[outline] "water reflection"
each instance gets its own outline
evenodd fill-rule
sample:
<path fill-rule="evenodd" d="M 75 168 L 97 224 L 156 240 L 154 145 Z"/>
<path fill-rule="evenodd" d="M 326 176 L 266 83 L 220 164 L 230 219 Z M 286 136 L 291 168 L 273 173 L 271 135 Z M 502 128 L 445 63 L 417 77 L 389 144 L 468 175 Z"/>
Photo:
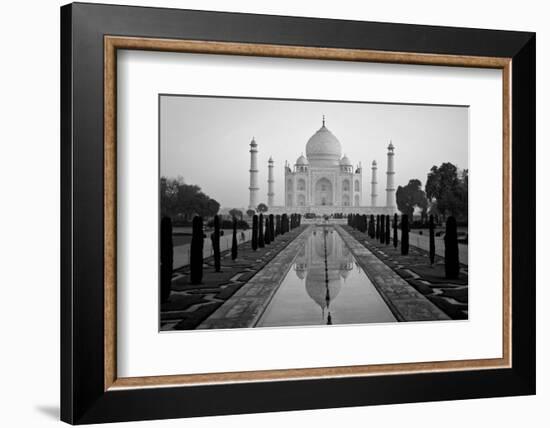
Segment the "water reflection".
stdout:
<path fill-rule="evenodd" d="M 285 278 L 279 289 L 257 325 L 262 326 L 276 326 L 384 322 L 395 320 L 393 316 L 376 290 L 334 228 L 318 226 L 311 229 L 310 235 L 298 254 L 294 265 Z"/>
<path fill-rule="evenodd" d="M 312 235 L 311 244 L 303 247 L 296 261 L 294 268 L 298 277 L 305 280 L 305 288 L 309 296 L 321 309 L 321 318 L 325 320 L 325 311 L 327 324 L 331 322 L 330 307 L 330 302 L 337 297 L 345 281 L 353 267 L 353 258 L 345 245 L 337 245 L 336 240 L 338 235 L 331 227 L 314 231 Z M 326 263 L 325 260 L 325 243 L 326 245 Z"/>

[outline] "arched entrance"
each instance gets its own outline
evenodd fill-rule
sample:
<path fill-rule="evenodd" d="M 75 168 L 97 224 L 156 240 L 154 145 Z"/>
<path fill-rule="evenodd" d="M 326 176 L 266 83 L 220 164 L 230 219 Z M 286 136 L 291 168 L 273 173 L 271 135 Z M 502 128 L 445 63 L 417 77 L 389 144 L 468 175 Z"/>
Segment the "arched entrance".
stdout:
<path fill-rule="evenodd" d="M 333 187 L 331 181 L 326 178 L 321 178 L 316 182 L 315 189 L 315 205 L 320 206 L 333 205 Z"/>
<path fill-rule="evenodd" d="M 344 194 L 343 196 L 342 194 L 342 205 L 345 206 L 350 206 L 350 198 L 348 194 Z"/>

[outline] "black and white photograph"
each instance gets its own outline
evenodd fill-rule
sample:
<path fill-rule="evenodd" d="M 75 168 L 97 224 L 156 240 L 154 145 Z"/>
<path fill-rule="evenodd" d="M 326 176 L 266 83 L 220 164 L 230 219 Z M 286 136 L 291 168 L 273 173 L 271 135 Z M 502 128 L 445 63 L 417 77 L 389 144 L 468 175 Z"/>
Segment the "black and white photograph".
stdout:
<path fill-rule="evenodd" d="M 330 326 L 345 324 L 448 321 L 468 319 L 468 226 L 469 106 L 461 105 L 395 104 L 381 101 L 319 100 L 227 97 L 183 94 L 159 94 L 159 329 L 163 331 L 276 327 Z"/>
<path fill-rule="evenodd" d="M 209 0 L 89 0 L 82 2 L 32 0 L 6 3 L 3 8 L 2 127 L 2 304 L 2 357 L 4 396 L 0 425 L 9 428 L 58 428 L 60 424 L 86 426 L 217 428 L 362 428 L 366 427 L 471 428 L 488 423 L 499 428 L 545 427 L 550 399 L 550 312 L 544 308 L 550 297 L 550 231 L 548 186 L 550 182 L 550 101 L 550 28 L 544 2 L 463 1 L 451 8 L 435 0 L 376 2 Z"/>

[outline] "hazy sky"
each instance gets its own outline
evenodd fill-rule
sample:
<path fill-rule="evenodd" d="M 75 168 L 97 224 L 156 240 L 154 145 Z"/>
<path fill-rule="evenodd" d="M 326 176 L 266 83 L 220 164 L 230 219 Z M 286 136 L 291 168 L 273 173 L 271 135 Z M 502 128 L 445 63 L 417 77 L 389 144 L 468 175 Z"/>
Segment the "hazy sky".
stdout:
<path fill-rule="evenodd" d="M 267 161 L 271 155 L 275 162 L 275 205 L 284 205 L 284 163 L 286 159 L 293 165 L 300 154 L 305 153 L 305 146 L 309 138 L 321 127 L 322 115 L 326 115 L 326 125 L 340 141 L 343 154 L 347 155 L 354 165 L 363 162 L 363 206 L 370 203 L 371 160 L 378 162 L 378 203 L 383 204 L 385 200 L 386 168 L 386 149 L 391 139 L 395 147 L 395 185 L 405 185 L 412 178 L 418 178 L 425 184 L 427 174 L 432 165 L 439 165 L 443 162 L 452 162 L 461 169 L 468 168 L 468 108 L 464 107 L 278 100 L 168 96 L 162 95 L 160 103 L 160 143 L 161 175 L 169 177 L 181 176 L 187 184 L 198 184 L 206 194 L 220 202 L 221 206 L 243 208 L 248 205 L 249 167 L 250 160 L 249 143 L 254 136 L 258 144 L 260 196 L 258 201 L 267 202 Z"/>

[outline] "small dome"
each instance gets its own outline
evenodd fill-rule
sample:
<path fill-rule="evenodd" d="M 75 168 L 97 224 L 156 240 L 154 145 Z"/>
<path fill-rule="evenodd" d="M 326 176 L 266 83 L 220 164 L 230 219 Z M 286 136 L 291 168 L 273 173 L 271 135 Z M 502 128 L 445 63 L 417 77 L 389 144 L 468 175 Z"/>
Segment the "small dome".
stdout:
<path fill-rule="evenodd" d="M 339 141 L 329 129 L 325 127 L 324 117 L 322 126 L 308 141 L 306 145 L 306 155 L 309 162 L 313 162 L 317 164 L 338 165 L 342 154 L 341 151 L 341 145 Z"/>
<path fill-rule="evenodd" d="M 339 270 L 340 276 L 344 279 L 346 279 L 349 275 L 350 273 L 353 269 L 353 263 L 349 262 L 350 263 L 344 263 L 346 262 L 342 263 L 341 262 L 340 268 L 340 272 Z"/>
<path fill-rule="evenodd" d="M 257 145 L 255 138 L 256 137 L 253 137 L 250 143 L 250 146 L 254 147 L 258 146 Z"/>
<path fill-rule="evenodd" d="M 303 154 L 297 159 L 296 164 L 297 165 L 308 165 L 308 161 L 304 156 Z"/>
<path fill-rule="evenodd" d="M 340 165 L 345 166 L 352 166 L 352 164 L 348 157 L 345 154 L 344 156 L 340 161 Z"/>

